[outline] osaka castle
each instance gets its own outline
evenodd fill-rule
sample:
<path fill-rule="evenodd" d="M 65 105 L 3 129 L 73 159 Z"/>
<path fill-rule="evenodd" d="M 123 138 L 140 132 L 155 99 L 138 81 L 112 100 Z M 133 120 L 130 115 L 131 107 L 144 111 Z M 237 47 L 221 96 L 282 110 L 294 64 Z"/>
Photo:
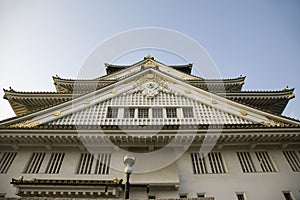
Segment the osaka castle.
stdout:
<path fill-rule="evenodd" d="M 281 115 L 289 101 L 294 98 L 293 89 L 285 88 L 278 91 L 246 91 L 242 89 L 245 82 L 244 76 L 226 79 L 210 79 L 192 74 L 192 64 L 176 65 L 167 65 L 156 60 L 150 54 L 140 61 L 131 65 L 105 64 L 107 75 L 86 79 L 66 79 L 54 75 L 53 80 L 56 92 L 36 92 L 18 91 L 11 88 L 4 90 L 4 96 L 17 116 L 0 121 L 0 198 L 43 199 L 187 199 L 212 200 L 300 200 L 300 121 Z"/>

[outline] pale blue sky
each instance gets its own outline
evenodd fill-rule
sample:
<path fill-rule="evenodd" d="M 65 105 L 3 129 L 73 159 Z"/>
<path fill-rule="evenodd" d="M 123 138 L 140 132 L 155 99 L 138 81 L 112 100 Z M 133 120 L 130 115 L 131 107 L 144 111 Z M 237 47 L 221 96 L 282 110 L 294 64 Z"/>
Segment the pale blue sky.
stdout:
<path fill-rule="evenodd" d="M 159 27 L 171 29 L 184 33 L 194 39 L 206 49 L 219 68 L 222 77 L 227 78 L 237 77 L 241 74 L 247 76 L 244 90 L 281 90 L 287 86 L 296 88 L 295 92 L 296 98 L 291 101 L 283 114 L 300 119 L 300 81 L 298 77 L 300 73 L 300 0 L 243 0 L 237 0 L 157 1 L 115 1 L 111 0 L 105 1 L 53 0 L 49 1 L 27 0 L 22 1 L 8 0 L 0 0 L 0 88 L 11 88 L 20 91 L 55 91 L 51 76 L 57 74 L 62 77 L 69 78 L 76 78 L 82 64 L 92 50 L 109 37 L 118 33 L 135 28 L 150 27 Z M 4 98 L 0 103 L 0 119 L 15 116 Z M 175 64 L 176 59 L 169 59 L 162 54 L 152 55 L 166 64 Z M 138 54 L 130 60 L 134 62 L 143 58 Z M 0 95 L 4 96 L 2 90 Z"/>

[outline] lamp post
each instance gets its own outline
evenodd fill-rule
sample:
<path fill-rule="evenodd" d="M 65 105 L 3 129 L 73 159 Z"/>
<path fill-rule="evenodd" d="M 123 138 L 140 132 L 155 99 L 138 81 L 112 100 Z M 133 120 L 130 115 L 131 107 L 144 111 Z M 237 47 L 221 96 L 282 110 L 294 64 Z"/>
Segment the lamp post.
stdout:
<path fill-rule="evenodd" d="M 124 156 L 123 162 L 125 166 L 126 166 L 124 171 L 126 174 L 125 192 L 125 200 L 129 199 L 130 185 L 130 181 L 129 183 L 130 176 L 133 170 L 133 166 L 135 163 L 136 158 L 132 155 L 130 154 L 128 154 Z"/>

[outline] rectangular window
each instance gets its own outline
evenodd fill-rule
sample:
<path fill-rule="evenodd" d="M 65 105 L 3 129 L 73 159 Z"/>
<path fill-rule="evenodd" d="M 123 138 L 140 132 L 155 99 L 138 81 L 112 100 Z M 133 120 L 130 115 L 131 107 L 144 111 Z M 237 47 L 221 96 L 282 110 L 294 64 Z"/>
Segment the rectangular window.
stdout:
<path fill-rule="evenodd" d="M 204 155 L 199 153 L 191 153 L 191 157 L 193 168 L 194 175 L 195 174 L 216 173 L 226 173 L 226 172 L 223 160 L 220 152 L 210 152 L 205 158 Z M 211 166 L 209 167 L 210 171 L 208 170 L 207 165 Z"/>
<path fill-rule="evenodd" d="M 166 108 L 167 119 L 168 118 L 177 118 L 177 109 L 175 108 Z"/>
<path fill-rule="evenodd" d="M 0 161 L 0 171 L 1 175 L 3 173 L 7 173 L 7 172 L 9 169 L 11 165 L 17 154 L 16 152 L 6 152 L 4 153 L 3 153 L 1 158 Z"/>
<path fill-rule="evenodd" d="M 237 197 L 238 200 L 245 200 L 245 194 L 243 193 L 236 193 Z"/>
<path fill-rule="evenodd" d="M 155 118 L 163 118 L 163 109 L 161 108 L 152 108 L 152 117 Z"/>
<path fill-rule="evenodd" d="M 135 108 L 125 108 L 124 111 L 124 118 L 134 118 L 135 110 Z"/>
<path fill-rule="evenodd" d="M 294 200 L 294 199 L 291 194 L 292 193 L 288 191 L 284 191 L 283 194 L 285 198 L 285 200 Z"/>
<path fill-rule="evenodd" d="M 225 171 L 223 161 L 221 155 L 221 153 L 219 152 L 210 152 L 208 155 L 209 160 L 212 172 L 213 173 L 225 173 Z"/>
<path fill-rule="evenodd" d="M 109 174 L 111 155 L 112 154 L 106 153 L 98 153 L 94 154 L 88 153 L 82 153 L 77 171 L 77 174 Z"/>
<path fill-rule="evenodd" d="M 108 107 L 107 112 L 106 118 L 117 118 L 118 116 L 118 108 L 116 108 Z"/>
<path fill-rule="evenodd" d="M 149 116 L 149 108 L 138 108 L 138 118 L 148 118 Z"/>
<path fill-rule="evenodd" d="M 283 154 L 285 158 L 294 172 L 300 172 L 300 161 L 296 151 L 283 151 Z"/>
<path fill-rule="evenodd" d="M 272 163 L 270 158 L 267 152 L 263 151 L 259 151 L 261 152 L 255 152 L 255 154 L 259 163 L 260 166 L 263 172 L 274 172 L 275 170 L 273 163 Z"/>
<path fill-rule="evenodd" d="M 249 173 L 254 172 L 256 171 L 249 152 L 237 152 L 237 155 L 241 166 L 244 173 Z"/>
<path fill-rule="evenodd" d="M 203 174 L 207 173 L 206 163 L 205 162 L 204 155 L 199 153 L 191 153 L 191 157 L 193 166 L 193 170 L 194 174 Z"/>
<path fill-rule="evenodd" d="M 193 108 L 191 107 L 185 107 L 187 108 L 182 108 L 184 118 L 193 118 L 194 116 L 193 112 Z"/>
<path fill-rule="evenodd" d="M 149 194 L 148 199 L 156 199 L 155 195 L 150 195 Z"/>
<path fill-rule="evenodd" d="M 80 162 L 77 172 L 77 174 L 91 174 L 92 166 L 94 160 L 94 156 L 92 154 L 88 153 L 82 153 L 81 156 Z"/>
<path fill-rule="evenodd" d="M 182 199 L 187 199 L 187 194 L 185 193 L 181 193 L 183 194 L 179 194 L 179 198 Z"/>
<path fill-rule="evenodd" d="M 51 174 L 58 174 L 60 170 L 65 154 L 63 153 L 52 153 L 46 170 L 46 173 Z"/>
<path fill-rule="evenodd" d="M 197 198 L 205 198 L 206 196 L 206 194 L 204 193 L 197 193 Z"/>
<path fill-rule="evenodd" d="M 25 169 L 24 173 L 38 173 L 39 171 L 46 154 L 47 153 L 33 153 L 28 164 Z"/>
<path fill-rule="evenodd" d="M 98 154 L 97 156 L 97 160 L 95 170 L 95 174 L 109 174 L 110 165 L 111 155 L 110 153 L 101 153 L 103 154 Z"/>

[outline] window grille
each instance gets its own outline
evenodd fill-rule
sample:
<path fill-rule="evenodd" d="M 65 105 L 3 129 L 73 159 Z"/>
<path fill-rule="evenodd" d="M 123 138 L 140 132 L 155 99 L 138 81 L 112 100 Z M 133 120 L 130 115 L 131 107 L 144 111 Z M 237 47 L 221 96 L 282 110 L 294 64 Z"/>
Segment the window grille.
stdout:
<path fill-rule="evenodd" d="M 138 108 L 138 118 L 148 118 L 149 116 L 149 108 Z"/>
<path fill-rule="evenodd" d="M 52 153 L 50 159 L 50 160 L 47 167 L 46 173 L 51 174 L 58 174 L 60 170 L 65 154 L 63 153 Z"/>
<path fill-rule="evenodd" d="M 163 109 L 161 108 L 152 108 L 152 117 L 155 118 L 163 118 Z"/>
<path fill-rule="evenodd" d="M 205 198 L 206 194 L 204 193 L 197 193 L 197 198 Z"/>
<path fill-rule="evenodd" d="M 244 173 L 256 172 L 254 171 L 256 171 L 252 160 L 249 152 L 237 152 L 237 155 L 241 166 Z"/>
<path fill-rule="evenodd" d="M 195 174 L 216 173 L 226 173 L 226 172 L 223 160 L 220 152 L 210 152 L 205 158 L 204 155 L 199 153 L 191 153 L 191 157 L 193 168 L 194 175 Z M 208 171 L 207 165 L 211 166 L 210 167 Z"/>
<path fill-rule="evenodd" d="M 77 172 L 79 174 L 89 174 L 91 173 L 92 165 L 94 160 L 94 156 L 92 154 L 88 153 L 82 153 L 81 156 L 80 162 Z"/>
<path fill-rule="evenodd" d="M 135 110 L 135 108 L 125 108 L 124 111 L 124 118 L 134 118 Z"/>
<path fill-rule="evenodd" d="M 3 154 L 0 160 L 0 173 L 7 173 L 7 172 L 9 169 L 11 165 L 17 154 L 16 152 L 7 152 L 3 153 Z"/>
<path fill-rule="evenodd" d="M 193 118 L 194 116 L 193 112 L 193 108 L 191 107 L 186 107 L 182 108 L 184 118 Z"/>
<path fill-rule="evenodd" d="M 283 192 L 283 194 L 285 198 L 285 200 L 294 200 L 294 198 L 292 196 L 291 192 L 287 191 Z"/>
<path fill-rule="evenodd" d="M 285 158 L 289 164 L 293 171 L 298 172 L 300 172 L 300 161 L 296 151 L 283 151 L 283 154 Z"/>
<path fill-rule="evenodd" d="M 148 199 L 156 199 L 156 196 L 154 195 L 150 195 L 149 194 Z"/>
<path fill-rule="evenodd" d="M 274 166 L 267 152 L 263 151 L 259 151 L 261 152 L 255 152 L 255 154 L 257 158 L 261 168 L 263 172 L 274 172 L 275 170 Z"/>
<path fill-rule="evenodd" d="M 179 198 L 182 199 L 187 199 L 187 194 L 185 193 L 181 194 L 179 194 Z"/>
<path fill-rule="evenodd" d="M 110 118 L 117 118 L 118 116 L 118 108 L 116 108 L 108 107 L 107 112 L 107 116 L 105 117 Z"/>
<path fill-rule="evenodd" d="M 237 193 L 236 196 L 237 194 L 237 199 L 240 200 L 245 200 L 245 194 L 243 193 Z"/>
<path fill-rule="evenodd" d="M 81 156 L 79 163 L 79 165 L 77 170 L 77 174 L 109 174 L 110 166 L 111 154 L 109 153 L 100 153 L 94 154 L 86 153 L 82 153 Z"/>
<path fill-rule="evenodd" d="M 42 164 L 43 161 L 45 157 L 45 153 L 33 153 L 27 166 L 26 167 L 26 168 L 24 172 L 27 173 L 38 173 Z"/>
<path fill-rule="evenodd" d="M 203 174 L 207 173 L 206 163 L 204 157 L 204 155 L 199 153 L 191 153 L 191 157 L 193 166 L 193 170 L 194 174 Z"/>
<path fill-rule="evenodd" d="M 168 118 L 177 118 L 177 109 L 175 108 L 166 108 L 167 119 Z"/>
<path fill-rule="evenodd" d="M 221 153 L 219 152 L 210 152 L 208 155 L 209 160 L 212 172 L 213 173 L 225 173 L 225 171 L 223 161 L 221 155 Z"/>
<path fill-rule="evenodd" d="M 98 154 L 98 156 L 95 170 L 95 174 L 109 174 L 110 165 L 111 155 L 112 154 L 106 153 L 101 153 L 103 154 Z"/>

